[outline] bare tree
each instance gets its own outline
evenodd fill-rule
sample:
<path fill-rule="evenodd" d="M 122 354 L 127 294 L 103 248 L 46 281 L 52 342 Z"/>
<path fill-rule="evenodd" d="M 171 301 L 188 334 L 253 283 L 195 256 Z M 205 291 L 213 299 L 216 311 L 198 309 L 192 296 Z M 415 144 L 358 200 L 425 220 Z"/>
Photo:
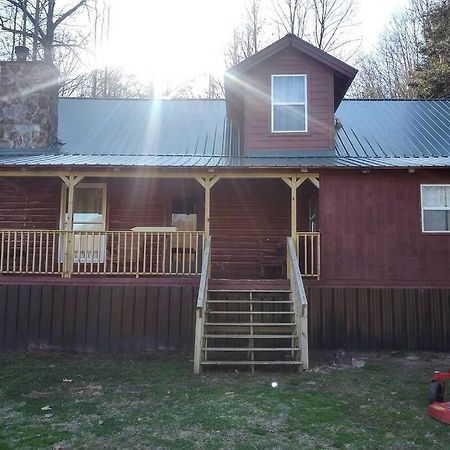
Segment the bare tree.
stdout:
<path fill-rule="evenodd" d="M 245 15 L 242 24 L 234 29 L 232 40 L 231 40 L 225 53 L 225 63 L 227 67 L 231 67 L 259 51 L 261 46 L 263 35 L 263 31 L 265 20 L 262 15 L 260 0 L 249 0 L 245 10 Z"/>
<path fill-rule="evenodd" d="M 37 60 L 38 54 L 38 49 L 42 47 L 43 55 L 43 59 L 47 61 L 53 61 L 53 58 L 55 45 L 61 45 L 63 42 L 58 38 L 57 31 L 68 18 L 73 17 L 80 8 L 86 5 L 88 0 L 78 0 L 66 3 L 64 9 L 56 9 L 56 0 L 20 0 L 3 0 L 4 6 L 0 13 L 0 25 L 2 30 L 6 32 L 11 33 L 14 37 L 18 34 L 22 36 L 22 45 L 25 45 L 28 40 L 32 42 L 33 50 L 33 58 Z M 19 29 L 19 24 L 15 15 L 18 11 L 22 17 L 22 24 Z"/>
<path fill-rule="evenodd" d="M 348 59 L 352 52 L 348 51 L 350 44 L 360 40 L 355 37 L 354 28 L 356 28 L 354 0 L 278 0 L 274 5 L 274 20 L 279 36 L 288 33 L 296 35 L 323 50 Z"/>
<path fill-rule="evenodd" d="M 279 37 L 287 33 L 296 35 L 299 37 L 303 38 L 305 32 L 308 13 L 310 9 L 311 0 L 278 0 L 274 5 L 274 12 L 276 17 L 275 21 L 278 31 Z"/>
<path fill-rule="evenodd" d="M 422 44 L 424 21 L 430 8 L 436 2 L 432 0 L 410 0 L 407 8 L 393 17 L 390 23 L 384 32 L 375 51 L 368 55 L 361 57 L 358 65 L 360 70 L 351 90 L 351 95 L 360 98 L 412 98 L 416 96 L 415 87 L 410 83 L 412 75 L 420 62 L 421 56 L 420 48 Z"/>
<path fill-rule="evenodd" d="M 312 0 L 313 20 L 313 27 L 310 39 L 311 43 L 321 49 L 328 52 L 335 53 L 340 52 L 342 48 L 350 43 L 355 41 L 355 39 L 348 39 L 351 35 L 350 30 L 355 27 L 354 16 L 354 0 Z"/>

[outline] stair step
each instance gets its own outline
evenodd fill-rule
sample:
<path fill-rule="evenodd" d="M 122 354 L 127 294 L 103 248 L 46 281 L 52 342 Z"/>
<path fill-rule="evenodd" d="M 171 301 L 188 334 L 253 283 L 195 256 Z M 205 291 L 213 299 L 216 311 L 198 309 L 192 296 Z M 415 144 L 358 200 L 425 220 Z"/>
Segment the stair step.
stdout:
<path fill-rule="evenodd" d="M 208 289 L 208 292 L 215 293 L 215 292 L 226 293 L 291 293 L 291 290 L 287 289 L 234 289 Z"/>
<path fill-rule="evenodd" d="M 254 351 L 265 351 L 269 352 L 274 351 L 300 351 L 300 348 L 296 347 L 269 348 L 257 347 L 258 348 L 242 347 L 203 347 L 202 350 L 207 351 L 247 351 L 251 352 Z"/>
<path fill-rule="evenodd" d="M 272 327 L 285 326 L 293 326 L 296 324 L 294 323 L 242 323 L 237 322 L 232 323 L 226 322 L 219 322 L 215 323 L 213 322 L 209 322 L 204 324 L 206 326 L 240 326 L 251 327 L 249 326 L 257 327 L 261 327 L 268 326 Z"/>
<path fill-rule="evenodd" d="M 299 336 L 295 334 L 289 335 L 273 335 L 269 334 L 259 335 L 235 334 L 234 335 L 230 334 L 222 335 L 218 334 L 210 334 L 206 335 L 203 335 L 203 338 L 218 339 L 295 339 Z"/>
<path fill-rule="evenodd" d="M 270 315 L 268 314 L 277 315 L 291 315 L 295 313 L 291 311 L 279 311 L 281 312 L 275 311 L 224 311 L 212 310 L 208 310 L 207 313 L 210 314 L 219 314 L 232 315 L 230 314 L 237 315 L 248 315 L 252 314 L 259 315 Z"/>
<path fill-rule="evenodd" d="M 260 303 L 269 304 L 290 304 L 294 303 L 290 300 L 289 301 L 281 300 L 280 301 L 274 300 L 244 300 L 240 299 L 238 300 L 226 299 L 220 300 L 222 299 L 215 299 L 211 300 L 207 300 L 207 304 L 212 303 L 222 304 L 227 303 L 232 303 L 253 304 L 262 304 Z"/>
<path fill-rule="evenodd" d="M 201 364 L 204 365 L 302 365 L 302 361 L 213 361 L 209 360 L 207 361 L 202 361 Z"/>

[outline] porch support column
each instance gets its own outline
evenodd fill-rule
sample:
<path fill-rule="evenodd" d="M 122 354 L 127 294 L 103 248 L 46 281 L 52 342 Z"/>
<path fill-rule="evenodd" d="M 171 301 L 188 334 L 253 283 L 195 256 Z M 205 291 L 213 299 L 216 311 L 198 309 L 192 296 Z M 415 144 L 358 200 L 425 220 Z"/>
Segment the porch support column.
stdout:
<path fill-rule="evenodd" d="M 65 244 L 64 249 L 63 276 L 67 278 L 71 277 L 73 269 L 73 255 L 74 251 L 73 244 L 73 206 L 74 192 L 75 186 L 85 177 L 81 176 L 69 175 L 68 177 L 64 176 L 60 176 L 60 177 L 67 187 L 68 191 L 67 204 L 67 219 L 66 228 L 67 234 L 66 239 L 64 239 Z M 63 215 L 65 212 L 63 210 Z"/>
<path fill-rule="evenodd" d="M 210 235 L 210 202 L 211 188 L 220 180 L 219 176 L 210 176 L 208 177 L 197 177 L 196 179 L 203 187 L 205 191 L 204 212 L 204 233 L 205 241 Z"/>
<path fill-rule="evenodd" d="M 297 192 L 298 186 L 307 178 L 303 177 L 299 177 L 293 176 L 291 177 L 283 177 L 282 180 L 290 187 L 291 191 L 291 237 L 296 247 L 297 245 Z"/>

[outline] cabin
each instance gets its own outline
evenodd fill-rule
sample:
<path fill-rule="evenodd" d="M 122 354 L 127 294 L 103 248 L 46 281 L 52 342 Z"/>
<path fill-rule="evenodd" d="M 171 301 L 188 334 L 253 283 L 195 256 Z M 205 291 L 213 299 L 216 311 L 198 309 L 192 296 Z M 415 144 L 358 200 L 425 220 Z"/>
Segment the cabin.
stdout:
<path fill-rule="evenodd" d="M 225 72 L 225 100 L 149 100 L 58 98 L 58 73 L 46 63 L 20 60 L 0 63 L 0 351 L 152 352 L 171 351 L 193 354 L 195 373 L 209 366 L 285 366 L 307 370 L 309 349 L 450 350 L 450 100 L 349 100 L 344 98 L 357 70 L 290 34 Z"/>

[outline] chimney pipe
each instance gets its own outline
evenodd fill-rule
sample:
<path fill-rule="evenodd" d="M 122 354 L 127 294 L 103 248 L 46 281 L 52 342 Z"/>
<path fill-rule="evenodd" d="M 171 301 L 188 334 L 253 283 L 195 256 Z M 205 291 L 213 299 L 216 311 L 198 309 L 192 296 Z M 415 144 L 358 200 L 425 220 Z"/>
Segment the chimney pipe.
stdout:
<path fill-rule="evenodd" d="M 23 62 L 27 60 L 29 56 L 30 51 L 29 50 L 26 46 L 16 46 L 15 48 L 15 52 L 17 61 Z"/>

